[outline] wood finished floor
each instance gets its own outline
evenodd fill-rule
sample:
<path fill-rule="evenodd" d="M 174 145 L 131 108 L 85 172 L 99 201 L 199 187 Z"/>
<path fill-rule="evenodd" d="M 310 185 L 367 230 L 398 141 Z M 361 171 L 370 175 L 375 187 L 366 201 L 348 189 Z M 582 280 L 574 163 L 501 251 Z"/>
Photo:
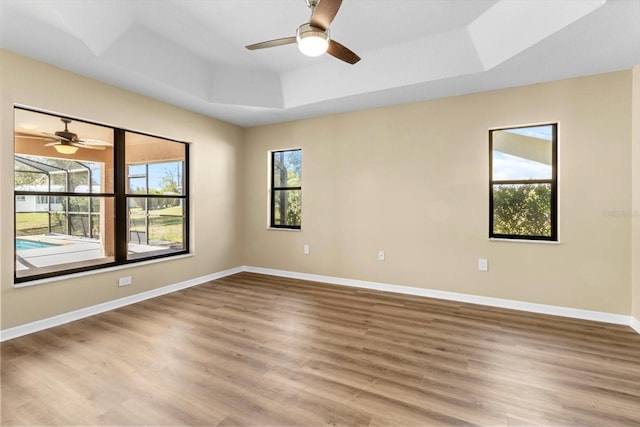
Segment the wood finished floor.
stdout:
<path fill-rule="evenodd" d="M 243 273 L 13 340 L 1 344 L 1 425 L 125 425 L 290 426 L 343 425 L 347 426 L 516 425 L 640 425 L 640 336 L 628 327 L 590 322 L 247 273 Z"/>

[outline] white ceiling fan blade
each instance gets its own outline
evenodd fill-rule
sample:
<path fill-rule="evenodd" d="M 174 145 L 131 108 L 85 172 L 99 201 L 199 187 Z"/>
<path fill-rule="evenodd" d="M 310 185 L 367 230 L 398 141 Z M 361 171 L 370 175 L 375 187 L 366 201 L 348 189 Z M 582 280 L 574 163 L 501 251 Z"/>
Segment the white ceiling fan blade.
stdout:
<path fill-rule="evenodd" d="M 112 146 L 112 144 L 106 141 L 90 138 L 81 138 L 75 141 L 84 145 L 101 146 Z"/>
<path fill-rule="evenodd" d="M 105 150 L 106 148 L 105 146 L 101 145 L 86 145 L 82 143 L 78 142 L 74 142 L 69 145 L 71 145 L 81 148 L 96 150 Z"/>
<path fill-rule="evenodd" d="M 48 137 L 50 136 L 38 135 L 30 134 L 26 133 L 16 132 L 15 135 L 17 137 L 27 139 L 34 139 L 48 141 L 57 141 L 58 139 L 59 138 Z"/>

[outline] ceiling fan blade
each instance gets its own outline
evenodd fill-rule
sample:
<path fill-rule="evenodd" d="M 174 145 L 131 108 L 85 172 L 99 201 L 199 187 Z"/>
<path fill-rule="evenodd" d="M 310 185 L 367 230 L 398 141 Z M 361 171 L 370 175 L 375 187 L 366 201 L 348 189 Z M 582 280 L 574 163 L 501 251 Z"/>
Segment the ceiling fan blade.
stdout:
<path fill-rule="evenodd" d="M 28 139 L 35 139 L 49 141 L 57 141 L 58 139 L 59 138 L 48 137 L 50 136 L 38 135 L 31 134 L 27 133 L 17 132 L 15 134 L 16 137 Z"/>
<path fill-rule="evenodd" d="M 319 2 L 313 11 L 310 21 L 310 24 L 315 27 L 320 28 L 323 30 L 327 30 L 334 19 L 341 5 L 342 0 L 320 0 Z"/>
<path fill-rule="evenodd" d="M 51 139 L 54 139 L 60 141 L 66 141 L 71 142 L 73 141 L 69 139 L 62 136 L 46 132 L 42 132 L 42 136 L 43 135 Z"/>
<path fill-rule="evenodd" d="M 43 145 L 45 146 L 51 146 L 60 145 L 61 143 L 60 141 L 56 141 L 54 142 L 50 142 L 46 144 Z"/>
<path fill-rule="evenodd" d="M 108 146 L 112 146 L 112 144 L 106 141 L 90 138 L 81 138 L 76 141 L 76 142 L 84 145 L 99 146 L 104 146 L 104 147 Z"/>
<path fill-rule="evenodd" d="M 78 142 L 74 142 L 70 144 L 76 147 L 88 149 L 97 150 L 105 150 L 106 148 L 105 146 L 101 145 L 86 145 L 82 143 Z"/>
<path fill-rule="evenodd" d="M 356 54 L 352 51 L 334 40 L 330 40 L 329 47 L 328 45 L 327 53 L 335 57 L 336 58 L 353 65 L 362 59 Z"/>
<path fill-rule="evenodd" d="M 254 50 L 267 48 L 296 43 L 296 37 L 288 37 L 284 38 L 276 39 L 272 40 L 258 43 L 246 46 L 246 49 L 250 50 Z"/>

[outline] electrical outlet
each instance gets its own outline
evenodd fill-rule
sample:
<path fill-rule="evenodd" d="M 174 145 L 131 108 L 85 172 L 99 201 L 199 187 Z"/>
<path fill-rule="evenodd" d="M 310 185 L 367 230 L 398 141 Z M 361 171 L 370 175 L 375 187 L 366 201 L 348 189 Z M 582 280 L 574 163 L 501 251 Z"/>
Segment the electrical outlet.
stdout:
<path fill-rule="evenodd" d="M 481 271 L 485 272 L 488 271 L 488 260 L 486 259 L 480 258 L 478 261 L 478 270 Z"/>
<path fill-rule="evenodd" d="M 385 252 L 383 251 L 379 251 L 378 254 L 378 260 L 380 261 L 384 261 L 385 259 Z"/>
<path fill-rule="evenodd" d="M 304 244 L 303 248 L 303 252 L 305 255 L 309 255 L 310 253 L 310 248 L 308 244 Z"/>
<path fill-rule="evenodd" d="M 127 277 L 123 277 L 119 278 L 118 283 L 118 285 L 119 287 L 131 285 L 132 283 L 132 277 L 130 276 L 125 276 Z"/>

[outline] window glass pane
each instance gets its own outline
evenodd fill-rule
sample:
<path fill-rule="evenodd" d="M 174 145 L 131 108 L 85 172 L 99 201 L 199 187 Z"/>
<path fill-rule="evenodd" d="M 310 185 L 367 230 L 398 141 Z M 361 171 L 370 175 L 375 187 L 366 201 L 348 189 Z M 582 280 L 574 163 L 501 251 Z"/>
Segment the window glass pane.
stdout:
<path fill-rule="evenodd" d="M 16 215 L 16 236 L 19 237 L 23 236 L 45 234 L 49 232 L 48 223 L 49 225 L 49 218 L 47 213 L 41 212 L 37 213 L 33 212 L 22 212 Z"/>
<path fill-rule="evenodd" d="M 14 179 L 15 189 L 21 191 L 49 191 L 48 185 L 49 181 L 49 175 L 32 167 L 26 162 L 18 161 L 19 157 L 17 155 L 14 164 L 14 171 L 15 169 Z"/>
<path fill-rule="evenodd" d="M 87 197 L 68 197 L 67 199 L 69 204 L 68 208 L 70 212 L 75 213 L 83 212 L 88 213 L 89 211 L 89 201 Z"/>
<path fill-rule="evenodd" d="M 184 227 L 184 215 L 183 200 L 178 198 L 168 198 L 138 197 L 129 199 L 128 203 L 129 209 L 129 230 L 128 259 L 135 259 L 147 256 L 185 250 Z"/>
<path fill-rule="evenodd" d="M 49 215 L 50 217 L 50 232 L 53 233 L 62 235 L 69 234 L 68 230 L 68 226 L 67 215 L 65 211 L 61 211 L 55 212 L 51 211 Z"/>
<path fill-rule="evenodd" d="M 493 234 L 550 237 L 552 232 L 551 221 L 551 184 L 493 184 Z"/>
<path fill-rule="evenodd" d="M 170 247 L 176 249 L 184 249 L 183 228 L 184 223 L 183 216 L 183 210 L 179 200 L 177 200 L 174 206 L 152 210 L 150 210 L 149 223 L 149 240 L 151 244 Z"/>
<path fill-rule="evenodd" d="M 147 194 L 146 181 L 146 177 L 129 177 L 129 185 L 128 192 L 131 194 Z"/>
<path fill-rule="evenodd" d="M 186 144 L 132 132 L 125 132 L 125 154 L 128 172 L 129 194 L 151 194 L 184 195 L 184 164 L 186 160 Z"/>
<path fill-rule="evenodd" d="M 128 172 L 130 177 L 136 176 L 145 177 L 146 175 L 146 165 L 144 164 L 131 164 L 129 165 L 128 166 Z"/>
<path fill-rule="evenodd" d="M 85 197 L 49 197 L 53 209 L 40 212 L 21 211 L 16 204 L 16 238 L 15 242 L 16 264 L 16 276 L 20 278 L 35 275 L 91 266 L 104 263 L 113 262 L 114 247 L 113 224 L 111 220 L 113 213 L 114 197 L 94 197 L 90 199 Z M 97 211 L 90 214 L 81 210 L 84 205 L 87 209 L 89 205 L 98 207 Z M 75 213 L 66 209 L 71 206 L 78 208 Z M 27 201 L 31 197 L 36 201 L 39 196 L 26 196 Z"/>
<path fill-rule="evenodd" d="M 58 116 L 15 108 L 15 161 L 16 165 L 15 184 L 16 190 L 31 191 L 113 193 L 113 179 L 114 167 L 113 144 L 114 132 L 112 128 L 83 122 L 64 119 L 66 123 Z M 47 183 L 51 183 L 51 187 L 47 187 Z"/>
<path fill-rule="evenodd" d="M 137 198 L 128 198 L 128 214 L 129 236 L 129 242 L 145 244 L 147 243 L 147 215 L 146 198 L 139 197 Z"/>
<path fill-rule="evenodd" d="M 99 163 L 86 161 L 81 162 L 27 155 L 15 156 L 15 164 L 22 164 L 37 165 L 41 170 L 37 172 L 16 170 L 15 175 L 15 189 L 19 191 L 56 192 L 100 193 L 113 191 L 107 189 L 106 183 L 102 179 L 103 166 Z"/>
<path fill-rule="evenodd" d="M 493 180 L 516 180 L 539 179 L 552 179 L 552 126 L 539 126 L 492 131 L 492 176 Z"/>
<path fill-rule="evenodd" d="M 296 150 L 273 152 L 273 164 L 274 188 L 285 187 L 297 187 L 301 186 L 301 150 Z"/>
<path fill-rule="evenodd" d="M 152 194 L 177 195 L 183 195 L 182 166 L 182 162 L 167 162 L 165 163 L 159 163 L 149 164 L 148 170 L 149 176 L 149 193 Z"/>
<path fill-rule="evenodd" d="M 100 216 L 102 198 L 96 197 L 66 197 L 61 199 L 63 208 L 65 204 L 68 204 L 68 228 L 67 233 L 71 235 L 94 238 L 99 236 L 100 224 Z"/>
<path fill-rule="evenodd" d="M 274 193 L 274 200 L 272 201 L 274 205 L 273 214 L 273 225 L 278 226 L 290 226 L 299 227 L 301 224 L 301 190 L 276 190 Z"/>
<path fill-rule="evenodd" d="M 136 259 L 186 250 L 185 240 L 184 199 L 177 197 L 185 194 L 185 182 L 184 171 L 186 159 L 186 144 L 132 132 L 125 132 L 125 155 L 128 173 L 128 194 L 149 195 L 153 197 L 128 197 L 128 259 Z"/>

